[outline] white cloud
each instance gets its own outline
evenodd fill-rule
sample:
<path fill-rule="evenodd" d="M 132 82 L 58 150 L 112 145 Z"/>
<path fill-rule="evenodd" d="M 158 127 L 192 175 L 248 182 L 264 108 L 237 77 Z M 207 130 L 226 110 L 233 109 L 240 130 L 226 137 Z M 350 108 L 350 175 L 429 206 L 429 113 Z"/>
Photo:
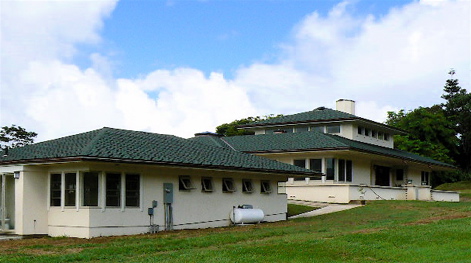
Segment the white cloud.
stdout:
<path fill-rule="evenodd" d="M 279 109 L 304 109 L 309 110 L 317 106 L 333 107 L 335 100 L 339 98 L 353 99 L 371 109 L 357 111 L 365 117 L 381 121 L 377 116 L 386 116 L 387 110 L 404 108 L 408 109 L 440 103 L 443 85 L 448 77 L 447 70 L 452 67 L 458 70 L 460 82 L 464 88 L 470 85 L 470 1 L 442 1 L 438 4 L 426 3 L 417 2 L 392 10 L 383 17 L 377 18 L 372 16 L 360 17 L 353 16 L 349 11 L 349 5 L 345 2 L 337 5 L 325 18 L 315 12 L 307 16 L 294 30 L 293 42 L 282 46 L 285 51 L 279 63 L 274 65 L 258 64 L 241 69 L 235 81 L 242 83 L 265 112 L 279 113 Z"/>
<path fill-rule="evenodd" d="M 99 30 L 116 5 L 114 1 L 95 1 L 71 2 L 57 1 L 28 3 L 13 1 L 1 2 L 1 27 L 1 125 L 17 124 L 39 133 L 42 140 L 107 126 L 172 134 L 188 137 L 195 133 L 208 130 L 213 131 L 216 125 L 249 116 L 281 113 L 285 114 L 309 110 L 319 106 L 333 107 L 336 99 L 342 98 L 357 100 L 357 115 L 382 122 L 388 110 L 409 109 L 439 103 L 447 71 L 451 67 L 456 68 L 462 87 L 468 87 L 470 80 L 470 9 L 468 1 L 441 1 L 439 5 L 429 0 L 410 4 L 393 10 L 381 18 L 352 16 L 348 3 L 338 4 L 326 17 L 312 12 L 294 27 L 292 43 L 284 43 L 277 63 L 268 64 L 259 62 L 239 69 L 231 81 L 219 73 L 205 74 L 198 69 L 178 68 L 173 70 L 157 69 L 136 79 L 113 79 L 113 65 L 106 56 L 96 53 L 90 54 L 92 68 L 82 69 L 72 63 L 79 43 L 94 44 L 101 42 Z"/>

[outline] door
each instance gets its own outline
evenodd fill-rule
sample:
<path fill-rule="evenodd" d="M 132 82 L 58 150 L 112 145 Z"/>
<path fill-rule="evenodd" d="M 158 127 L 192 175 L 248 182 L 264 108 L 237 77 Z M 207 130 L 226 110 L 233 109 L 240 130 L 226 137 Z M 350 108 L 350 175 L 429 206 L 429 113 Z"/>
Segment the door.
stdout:
<path fill-rule="evenodd" d="M 375 166 L 375 185 L 384 186 L 390 186 L 390 169 L 389 167 L 379 166 Z"/>

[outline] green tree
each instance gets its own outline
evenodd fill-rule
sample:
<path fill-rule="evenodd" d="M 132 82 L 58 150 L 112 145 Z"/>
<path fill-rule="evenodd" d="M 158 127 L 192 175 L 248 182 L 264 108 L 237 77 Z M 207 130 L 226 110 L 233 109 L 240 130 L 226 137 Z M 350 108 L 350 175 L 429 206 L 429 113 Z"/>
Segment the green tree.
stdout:
<path fill-rule="evenodd" d="M 458 166 L 466 173 L 471 173 L 471 93 L 468 93 L 467 90 L 460 87 L 458 79 L 453 78 L 455 71 L 451 69 L 449 73 L 451 78 L 446 81 L 446 85 L 444 87 L 444 93 L 441 97 L 447 101 L 442 105 L 445 115 L 451 122 L 457 138 L 458 138 L 458 149 L 454 156 Z"/>
<path fill-rule="evenodd" d="M 405 131 L 409 133 L 405 135 L 396 135 L 394 140 L 395 148 L 432 158 L 436 160 L 452 164 L 454 163 L 453 157 L 457 149 L 457 139 L 451 123 L 446 117 L 443 109 L 438 104 L 431 107 L 420 107 L 412 111 L 406 113 L 403 109 L 398 112 L 388 112 L 387 124 Z"/>
<path fill-rule="evenodd" d="M 34 142 L 34 139 L 37 135 L 37 133 L 33 132 L 26 131 L 23 127 L 14 125 L 9 126 L 3 126 L 0 131 L 0 145 L 2 149 L 8 148 L 6 147 L 12 148 L 24 146 L 30 144 Z"/>
<path fill-rule="evenodd" d="M 237 127 L 241 125 L 243 125 L 255 122 L 266 120 L 283 116 L 283 115 L 280 114 L 276 115 L 271 114 L 271 115 L 264 116 L 262 117 L 258 116 L 254 117 L 249 117 L 238 120 L 235 120 L 229 123 L 225 123 L 220 125 L 216 127 L 216 133 L 226 136 L 252 135 L 255 134 L 253 133 L 255 132 L 242 129 L 238 129 Z"/>

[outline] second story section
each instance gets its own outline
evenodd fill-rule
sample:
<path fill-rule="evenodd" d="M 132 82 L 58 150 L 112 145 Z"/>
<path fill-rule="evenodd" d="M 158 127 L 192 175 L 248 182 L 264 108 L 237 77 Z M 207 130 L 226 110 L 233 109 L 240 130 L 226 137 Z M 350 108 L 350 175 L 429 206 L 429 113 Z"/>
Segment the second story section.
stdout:
<path fill-rule="evenodd" d="M 350 139 L 389 148 L 393 148 L 394 144 L 393 136 L 397 134 L 404 134 L 405 132 L 390 126 L 370 120 L 359 117 L 355 115 L 355 102 L 351 100 L 341 99 L 336 101 L 336 110 L 331 109 L 324 107 L 320 107 L 310 111 L 289 115 L 244 125 L 238 128 L 255 131 L 255 135 L 279 133 L 291 133 L 310 132 L 314 131 L 336 135 Z"/>

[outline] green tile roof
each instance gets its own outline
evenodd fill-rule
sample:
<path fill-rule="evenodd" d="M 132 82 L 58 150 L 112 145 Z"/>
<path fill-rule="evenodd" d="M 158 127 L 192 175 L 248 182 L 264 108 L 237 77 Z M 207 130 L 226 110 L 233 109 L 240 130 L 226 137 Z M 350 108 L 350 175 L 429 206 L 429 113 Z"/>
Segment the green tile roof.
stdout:
<path fill-rule="evenodd" d="M 386 156 L 427 164 L 440 166 L 450 168 L 455 168 L 454 166 L 425 157 L 399 150 L 370 144 L 352 140 L 335 135 L 321 133 L 316 131 L 309 132 L 273 134 L 253 135 L 226 137 L 218 139 L 224 142 L 224 147 L 229 147 L 243 152 L 252 153 L 285 152 L 316 151 L 339 150 L 349 150 L 365 152 Z M 213 143 L 213 145 L 221 145 L 221 143 L 217 144 L 207 139 L 196 137 L 192 140 L 198 140 L 203 143 Z"/>
<path fill-rule="evenodd" d="M 253 128 L 262 127 L 281 126 L 298 124 L 319 123 L 346 121 L 354 121 L 382 127 L 382 129 L 386 129 L 391 131 L 396 134 L 405 134 L 406 132 L 397 128 L 393 127 L 387 125 L 363 118 L 359 117 L 355 115 L 344 112 L 323 107 L 319 107 L 311 111 L 303 112 L 299 113 L 270 119 L 261 121 L 238 126 L 238 128 L 250 129 Z"/>
<path fill-rule="evenodd" d="M 214 146 L 174 136 L 151 133 L 110 128 L 106 128 L 34 144 L 19 148 L 10 149 L 7 156 L 0 156 L 0 165 L 19 163 L 30 163 L 75 160 L 106 161 L 157 164 L 237 170 L 297 174 L 315 174 L 312 171 L 226 148 Z"/>
<path fill-rule="evenodd" d="M 242 125 L 239 127 L 248 127 L 263 126 L 281 124 L 293 124 L 297 123 L 326 121 L 337 120 L 348 120 L 361 119 L 361 118 L 352 114 L 347 113 L 323 107 L 319 107 L 311 111 L 303 112 L 299 113 L 270 119 L 252 123 L 246 125 Z"/>

